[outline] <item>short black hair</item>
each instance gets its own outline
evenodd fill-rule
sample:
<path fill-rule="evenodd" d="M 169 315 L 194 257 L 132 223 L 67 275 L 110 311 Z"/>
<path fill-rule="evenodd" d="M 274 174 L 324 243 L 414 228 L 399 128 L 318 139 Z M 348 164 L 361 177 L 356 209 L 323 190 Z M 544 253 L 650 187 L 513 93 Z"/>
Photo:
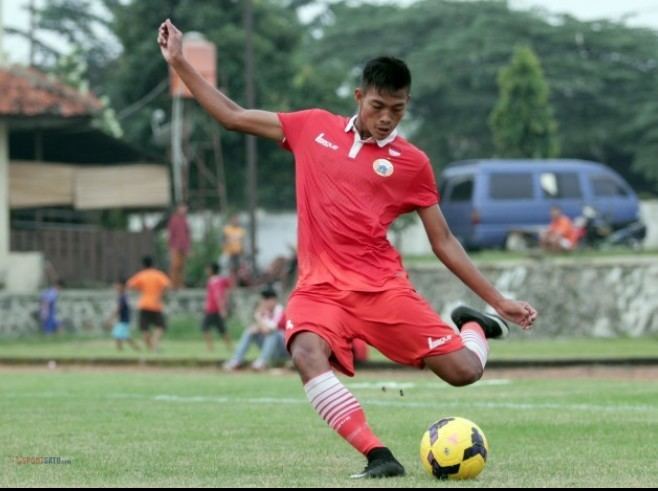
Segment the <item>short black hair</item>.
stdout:
<path fill-rule="evenodd" d="M 215 275 L 219 274 L 220 270 L 221 269 L 219 264 L 215 262 L 212 262 L 208 265 L 212 273 Z"/>
<path fill-rule="evenodd" d="M 144 268 L 151 268 L 153 265 L 153 258 L 150 256 L 144 256 L 142 259 L 142 264 Z"/>
<path fill-rule="evenodd" d="M 264 299 L 268 299 L 277 298 L 277 294 L 275 290 L 271 287 L 267 287 L 261 291 L 261 297 Z"/>
<path fill-rule="evenodd" d="M 361 88 L 364 92 L 372 87 L 378 90 L 382 90 L 390 92 L 396 92 L 405 88 L 409 90 L 411 87 L 411 74 L 409 68 L 403 60 L 390 56 L 382 56 L 368 61 L 362 72 Z"/>

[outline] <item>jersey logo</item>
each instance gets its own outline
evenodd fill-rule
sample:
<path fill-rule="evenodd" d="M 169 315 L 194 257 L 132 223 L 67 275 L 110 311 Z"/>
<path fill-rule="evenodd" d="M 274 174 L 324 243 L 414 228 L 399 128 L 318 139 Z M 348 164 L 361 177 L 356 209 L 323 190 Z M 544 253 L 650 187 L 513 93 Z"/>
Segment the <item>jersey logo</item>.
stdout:
<path fill-rule="evenodd" d="M 294 324 L 292 320 L 290 319 L 288 319 L 286 325 L 286 330 L 293 330 L 294 328 Z"/>
<path fill-rule="evenodd" d="M 436 349 L 437 347 L 441 346 L 451 340 L 452 336 L 446 336 L 435 340 L 430 337 L 428 339 L 428 345 L 430 350 Z"/>
<path fill-rule="evenodd" d="M 334 144 L 329 141 L 324 137 L 324 133 L 321 133 L 316 137 L 315 142 L 325 147 L 335 151 L 339 149 L 338 145 Z"/>
<path fill-rule="evenodd" d="M 376 159 L 373 164 L 373 169 L 378 176 L 386 177 L 390 177 L 394 172 L 394 168 L 393 164 L 389 161 L 385 159 Z"/>

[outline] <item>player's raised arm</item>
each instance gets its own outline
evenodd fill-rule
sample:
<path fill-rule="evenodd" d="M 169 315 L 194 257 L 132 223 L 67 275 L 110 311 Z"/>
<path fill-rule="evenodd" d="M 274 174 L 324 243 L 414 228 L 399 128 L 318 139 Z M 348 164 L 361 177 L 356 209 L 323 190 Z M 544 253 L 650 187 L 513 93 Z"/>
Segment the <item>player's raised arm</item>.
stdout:
<path fill-rule="evenodd" d="M 452 234 L 437 204 L 430 207 L 419 209 L 418 213 L 422 221 L 433 250 L 436 256 L 458 277 L 473 291 L 496 310 L 502 317 L 515 323 L 526 329 L 531 328 L 537 317 L 537 312 L 531 305 L 525 302 L 508 299 L 502 296 L 496 289 L 480 272 L 470 259 L 459 242 Z"/>
<path fill-rule="evenodd" d="M 283 132 L 277 115 L 272 112 L 243 108 L 218 90 L 206 81 L 183 56 L 182 32 L 175 27 L 168 18 L 159 28 L 157 40 L 163 56 L 167 62 L 177 73 L 202 107 L 226 129 L 255 135 L 279 141 L 283 139 Z"/>

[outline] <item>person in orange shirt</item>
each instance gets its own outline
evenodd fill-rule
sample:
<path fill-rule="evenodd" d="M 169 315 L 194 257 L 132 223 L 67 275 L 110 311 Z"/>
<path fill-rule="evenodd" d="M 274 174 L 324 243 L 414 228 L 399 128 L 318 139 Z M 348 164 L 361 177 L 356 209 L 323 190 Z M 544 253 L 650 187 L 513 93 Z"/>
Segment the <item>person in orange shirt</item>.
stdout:
<path fill-rule="evenodd" d="M 166 321 L 163 312 L 163 295 L 166 290 L 172 286 L 170 279 L 162 272 L 153 267 L 153 259 L 149 256 L 143 257 L 142 264 L 144 269 L 129 279 L 127 284 L 128 288 L 140 291 L 141 295 L 138 303 L 139 315 L 139 325 L 143 335 L 146 347 L 152 351 L 157 351 L 161 339 L 166 328 Z M 154 325 L 154 333 L 151 335 L 150 327 Z"/>
<path fill-rule="evenodd" d="M 244 253 L 244 242 L 246 235 L 246 230 L 241 226 L 239 216 L 235 215 L 231 217 L 229 224 L 224 227 L 223 232 L 223 238 L 222 251 L 223 261 L 227 262 L 230 273 L 234 278 L 240 268 L 241 260 Z"/>
<path fill-rule="evenodd" d="M 550 251 L 566 251 L 573 250 L 577 242 L 578 231 L 569 217 L 565 215 L 559 207 L 553 206 L 550 211 L 551 217 L 551 221 L 547 229 L 540 235 L 540 244 L 543 249 Z"/>

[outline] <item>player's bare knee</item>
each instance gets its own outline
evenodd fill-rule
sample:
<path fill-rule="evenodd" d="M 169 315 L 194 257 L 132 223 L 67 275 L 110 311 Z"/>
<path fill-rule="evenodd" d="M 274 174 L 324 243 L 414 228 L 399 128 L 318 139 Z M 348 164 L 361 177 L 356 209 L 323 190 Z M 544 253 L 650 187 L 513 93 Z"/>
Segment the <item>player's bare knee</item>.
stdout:
<path fill-rule="evenodd" d="M 328 362 L 325 355 L 322 350 L 302 345 L 293 347 L 291 356 L 294 364 L 298 371 L 303 375 L 314 375 L 327 369 Z"/>
<path fill-rule="evenodd" d="M 483 368 L 478 365 L 465 365 L 455 370 L 450 376 L 445 378 L 446 382 L 453 386 L 458 387 L 466 386 L 477 382 L 483 376 Z"/>

